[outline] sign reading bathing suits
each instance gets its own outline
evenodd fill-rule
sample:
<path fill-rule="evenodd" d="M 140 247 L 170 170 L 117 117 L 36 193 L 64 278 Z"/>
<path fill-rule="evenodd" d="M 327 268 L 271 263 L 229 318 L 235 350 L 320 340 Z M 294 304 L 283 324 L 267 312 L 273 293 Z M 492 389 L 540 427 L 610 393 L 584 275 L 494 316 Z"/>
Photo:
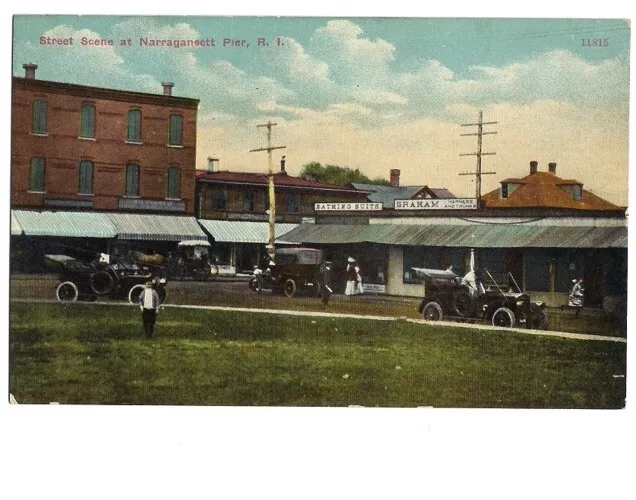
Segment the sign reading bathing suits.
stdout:
<path fill-rule="evenodd" d="M 363 202 L 361 203 L 315 203 L 314 207 L 315 211 L 371 211 L 382 210 L 382 203 Z"/>
<path fill-rule="evenodd" d="M 399 210 L 422 210 L 426 209 L 435 210 L 454 210 L 477 209 L 477 202 L 475 198 L 452 198 L 448 199 L 418 199 L 394 200 L 394 209 Z"/>

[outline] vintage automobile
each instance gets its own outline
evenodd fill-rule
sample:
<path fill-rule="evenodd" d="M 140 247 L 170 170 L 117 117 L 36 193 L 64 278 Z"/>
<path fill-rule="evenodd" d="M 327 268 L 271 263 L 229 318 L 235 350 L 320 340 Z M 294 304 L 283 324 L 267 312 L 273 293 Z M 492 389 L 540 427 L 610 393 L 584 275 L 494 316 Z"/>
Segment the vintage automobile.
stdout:
<path fill-rule="evenodd" d="M 166 292 L 166 278 L 153 273 L 146 268 L 139 266 L 135 261 L 103 254 L 91 262 L 87 263 L 66 255 L 57 255 L 47 254 L 45 257 L 47 266 L 58 271 L 59 275 L 58 283 L 55 290 L 56 298 L 60 301 L 94 300 L 98 297 L 128 299 L 131 303 L 135 303 L 145 284 L 154 279 L 161 302 L 165 302 Z"/>
<path fill-rule="evenodd" d="M 185 279 L 189 277 L 195 280 L 204 281 L 215 279 L 219 273 L 219 267 L 216 258 L 209 253 L 210 242 L 199 240 L 183 240 L 178 243 L 177 248 L 177 254 L 169 256 L 166 262 L 166 268 L 170 277 L 181 280 Z"/>
<path fill-rule="evenodd" d="M 487 289 L 472 271 L 462 278 L 450 270 L 442 270 L 419 268 L 412 268 L 416 275 L 424 280 L 425 294 L 419 306 L 419 310 L 424 320 L 435 321 L 445 318 L 459 320 L 482 320 L 501 327 L 521 327 L 546 330 L 548 326 L 548 319 L 543 302 L 533 302 L 528 295 L 519 291 L 503 290 L 487 271 L 492 282 Z"/>
<path fill-rule="evenodd" d="M 298 292 L 310 293 L 317 296 L 321 295 L 324 271 L 324 255 L 322 250 L 310 248 L 281 248 L 275 250 L 275 258 L 273 262 L 268 261 L 255 269 L 249 281 L 249 287 L 254 293 L 259 293 L 264 289 L 271 289 L 273 293 L 281 293 L 288 297 L 292 297 Z"/>

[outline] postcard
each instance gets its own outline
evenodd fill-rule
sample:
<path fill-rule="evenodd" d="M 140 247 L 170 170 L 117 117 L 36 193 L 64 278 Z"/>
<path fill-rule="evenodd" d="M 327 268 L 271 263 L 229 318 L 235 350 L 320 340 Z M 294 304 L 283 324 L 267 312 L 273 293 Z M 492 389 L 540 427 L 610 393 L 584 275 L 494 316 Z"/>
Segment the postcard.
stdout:
<path fill-rule="evenodd" d="M 561 429 L 554 441 L 577 450 L 581 443 L 568 428 L 605 429 L 607 441 L 622 439 L 621 427 L 596 426 L 601 415 L 626 413 L 630 21 L 622 19 L 125 16 L 19 15 L 13 17 L 11 108 L 8 401 L 24 412 L 38 408 L 53 422 L 93 433 L 83 415 L 115 406 L 135 413 L 108 413 L 94 439 L 107 449 L 124 441 L 153 449 L 162 434 L 165 448 L 179 451 L 180 443 L 204 442 L 206 458 L 228 473 L 221 481 L 233 494 L 244 479 L 226 463 L 245 460 L 244 446 L 264 465 L 275 446 L 249 447 L 265 438 L 259 423 L 285 420 L 277 434 L 293 428 L 338 478 L 350 467 L 349 456 L 380 477 L 375 445 L 391 455 L 383 414 L 370 409 L 392 409 L 391 442 L 431 447 L 450 460 L 427 427 L 470 444 L 482 442 L 454 423 L 459 410 L 504 409 L 512 422 L 521 410 L 565 410 L 536 425 Z M 352 452 L 327 450 L 324 424 L 338 415 L 339 438 Z M 486 438 L 495 432 L 489 413 L 470 412 L 472 429 Z M 530 428 L 510 439 L 528 452 L 543 453 Z M 286 448 L 273 459 L 294 468 L 285 452 L 298 442 L 280 439 Z M 95 454 L 85 439 L 70 436 L 73 448 Z M 52 439 L 45 429 L 33 429 L 25 439 Z M 539 457 L 546 466 L 562 467 L 551 453 Z M 464 448 L 463 467 L 482 452 Z M 170 424 L 183 421 L 182 406 L 193 423 L 176 429 Z M 582 467 L 583 454 L 569 457 Z"/>
<path fill-rule="evenodd" d="M 629 22 L 618 19 L 257 18 L 81 16 L 21 16 L 14 17 L 11 119 L 10 397 L 18 403 L 240 406 L 510 408 L 624 408 L 626 386 Z"/>

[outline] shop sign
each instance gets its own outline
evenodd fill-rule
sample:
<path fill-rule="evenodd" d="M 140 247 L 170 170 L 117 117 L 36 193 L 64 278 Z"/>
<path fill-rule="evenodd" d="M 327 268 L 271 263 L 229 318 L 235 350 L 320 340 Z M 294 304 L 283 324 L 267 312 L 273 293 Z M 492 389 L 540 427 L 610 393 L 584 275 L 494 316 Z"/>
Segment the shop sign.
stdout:
<path fill-rule="evenodd" d="M 375 211 L 382 210 L 382 203 L 370 202 L 334 202 L 330 203 L 315 203 L 314 207 L 315 211 Z"/>
<path fill-rule="evenodd" d="M 414 199 L 394 200 L 394 210 L 470 210 L 477 209 L 477 202 L 476 198 L 461 198 L 439 199 Z"/>

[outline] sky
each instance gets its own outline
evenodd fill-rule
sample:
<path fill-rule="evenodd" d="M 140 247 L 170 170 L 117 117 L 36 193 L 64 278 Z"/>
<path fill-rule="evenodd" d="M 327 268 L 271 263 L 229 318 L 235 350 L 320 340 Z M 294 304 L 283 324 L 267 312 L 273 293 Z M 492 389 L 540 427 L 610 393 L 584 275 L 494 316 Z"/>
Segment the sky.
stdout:
<path fill-rule="evenodd" d="M 500 179 L 527 175 L 531 159 L 539 162 L 539 170 L 547 170 L 548 162 L 557 162 L 557 175 L 582 181 L 585 188 L 614 203 L 627 205 L 629 60 L 629 26 L 624 20 L 382 18 L 50 16 L 15 16 L 13 30 L 13 75 L 24 76 L 23 62 L 38 63 L 37 79 L 154 93 L 162 92 L 161 81 L 174 81 L 174 95 L 200 99 L 197 139 L 197 168 L 205 168 L 207 156 L 220 157 L 220 168 L 237 171 L 264 171 L 267 167 L 266 154 L 248 152 L 266 145 L 265 131 L 255 125 L 274 120 L 273 144 L 286 146 L 287 170 L 294 175 L 311 160 L 359 169 L 369 177 L 388 177 L 390 168 L 400 168 L 402 185 L 422 184 L 450 189 L 456 196 L 475 196 L 474 177 L 457 174 L 475 171 L 476 157 L 459 155 L 477 151 L 476 137 L 459 135 L 477 131 L 461 124 L 476 122 L 481 110 L 485 121 L 498 123 L 486 126 L 483 151 L 497 154 L 482 157 L 484 170 L 497 172 L 483 177 L 483 194 L 498 187 Z M 141 45 L 140 39 L 167 40 L 215 40 L 214 46 L 176 48 Z M 81 38 L 113 40 L 114 46 L 82 46 Z M 75 40 L 73 45 L 40 44 L 40 37 Z M 119 45 L 130 38 L 131 45 Z"/>

